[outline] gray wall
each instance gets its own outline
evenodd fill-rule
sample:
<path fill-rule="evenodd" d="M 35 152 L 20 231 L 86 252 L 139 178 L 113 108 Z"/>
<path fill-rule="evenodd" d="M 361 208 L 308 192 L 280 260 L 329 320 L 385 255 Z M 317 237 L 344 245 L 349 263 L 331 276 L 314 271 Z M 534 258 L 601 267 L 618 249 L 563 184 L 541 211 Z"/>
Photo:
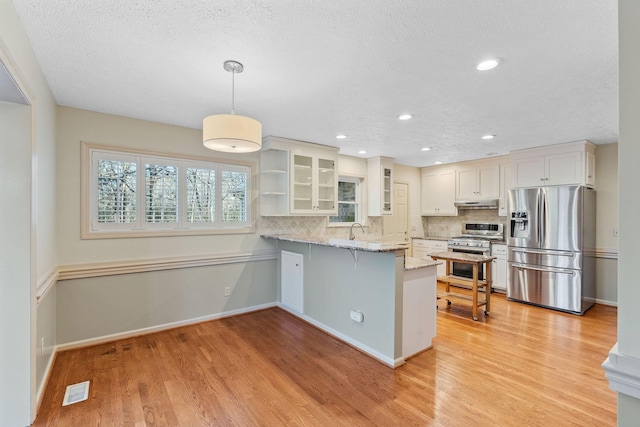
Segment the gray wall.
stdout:
<path fill-rule="evenodd" d="M 274 304 L 277 298 L 276 277 L 277 273 L 275 260 L 240 263 L 128 274 L 59 281 L 56 290 L 57 334 L 58 344 L 66 344 L 124 333 L 207 317 L 266 304 Z M 223 289 L 231 286 L 231 295 L 225 298 Z"/>
<path fill-rule="evenodd" d="M 304 288 L 304 315 L 357 341 L 384 356 L 391 363 L 402 355 L 402 264 L 398 275 L 397 259 L 395 252 L 376 253 L 357 251 L 357 264 L 350 250 L 346 249 L 280 241 L 280 249 L 303 254 Z M 351 310 L 358 310 L 364 314 L 364 323 L 358 323 L 351 320 L 349 316 Z"/>

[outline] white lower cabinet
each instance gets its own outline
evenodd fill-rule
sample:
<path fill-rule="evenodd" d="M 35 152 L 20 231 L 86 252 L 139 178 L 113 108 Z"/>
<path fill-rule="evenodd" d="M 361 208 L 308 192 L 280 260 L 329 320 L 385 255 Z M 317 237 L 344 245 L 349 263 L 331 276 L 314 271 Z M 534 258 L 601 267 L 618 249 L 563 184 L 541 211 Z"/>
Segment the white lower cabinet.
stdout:
<path fill-rule="evenodd" d="M 438 252 L 448 251 L 448 242 L 444 240 L 413 239 L 413 257 L 421 259 L 431 260 L 430 254 Z M 437 266 L 437 276 L 444 276 L 446 273 L 446 267 L 443 263 Z"/>
<path fill-rule="evenodd" d="M 502 292 L 506 292 L 507 282 L 507 262 L 506 258 L 507 250 L 507 246 L 500 244 L 493 244 L 491 247 L 491 255 L 497 257 L 492 262 L 492 289 Z"/>
<path fill-rule="evenodd" d="M 299 313 L 303 313 L 303 255 L 298 253 L 291 252 L 282 250 L 281 253 L 281 268 L 280 301 L 282 305 L 289 309 Z"/>

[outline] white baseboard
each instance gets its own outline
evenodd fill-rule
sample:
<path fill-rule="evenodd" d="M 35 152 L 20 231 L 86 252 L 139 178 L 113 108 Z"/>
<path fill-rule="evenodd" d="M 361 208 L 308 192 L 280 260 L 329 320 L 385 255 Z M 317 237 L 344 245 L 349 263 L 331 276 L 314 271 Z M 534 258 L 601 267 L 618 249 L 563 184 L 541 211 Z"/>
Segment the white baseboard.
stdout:
<path fill-rule="evenodd" d="M 73 342 L 60 344 L 56 348 L 57 351 L 63 351 L 85 347 L 147 334 L 208 321 L 224 318 L 275 307 L 277 304 L 274 302 L 219 313 L 180 321 L 134 330 L 113 334 Z"/>
<path fill-rule="evenodd" d="M 599 299 L 595 298 L 595 303 L 605 305 L 611 306 L 618 307 L 618 303 L 614 301 L 611 301 Z"/>
<path fill-rule="evenodd" d="M 394 359 L 385 355 L 350 337 L 306 315 L 296 312 L 285 306 L 277 302 L 277 306 L 282 309 L 320 329 L 332 336 L 344 342 L 373 358 L 394 369 L 404 364 L 405 360 L 403 356 L 394 360 Z"/>
<path fill-rule="evenodd" d="M 50 378 L 55 361 L 58 351 L 58 346 L 53 346 L 52 354 L 46 366 L 42 381 L 39 385 L 36 394 L 36 410 L 39 414 L 39 409 L 43 399 L 46 388 Z"/>

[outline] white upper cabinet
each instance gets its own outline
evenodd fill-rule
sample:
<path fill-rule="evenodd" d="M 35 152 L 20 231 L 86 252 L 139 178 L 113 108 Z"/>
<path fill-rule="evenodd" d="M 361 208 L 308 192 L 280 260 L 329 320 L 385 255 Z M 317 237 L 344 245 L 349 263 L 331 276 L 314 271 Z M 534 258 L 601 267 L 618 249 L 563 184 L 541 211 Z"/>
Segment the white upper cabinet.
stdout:
<path fill-rule="evenodd" d="M 456 173 L 456 200 L 462 200 L 485 199 L 499 198 L 500 166 L 497 162 L 474 162 L 465 164 L 457 168 Z"/>
<path fill-rule="evenodd" d="M 393 215 L 393 159 L 384 157 L 367 158 L 368 168 L 368 216 Z"/>
<path fill-rule="evenodd" d="M 260 212 L 262 216 L 279 216 L 288 215 L 289 211 L 289 152 L 285 150 L 271 149 L 261 151 L 260 156 Z"/>
<path fill-rule="evenodd" d="M 333 156 L 328 153 L 318 153 L 309 155 L 298 152 L 291 152 L 291 172 L 292 170 L 290 209 L 292 214 L 316 215 L 337 215 L 337 194 L 338 184 L 337 161 L 338 155 Z"/>
<path fill-rule="evenodd" d="M 458 214 L 455 206 L 456 182 L 456 176 L 454 168 L 444 168 L 438 167 L 434 168 L 422 168 L 422 216 L 455 216 Z"/>
<path fill-rule="evenodd" d="M 595 186 L 595 147 L 590 141 L 580 141 L 556 145 L 533 149 L 515 151 L 511 153 L 513 169 L 513 187 L 529 187 L 559 185 L 572 185 L 583 184 L 591 187 Z"/>
<path fill-rule="evenodd" d="M 508 194 L 509 190 L 513 188 L 512 181 L 512 167 L 510 162 L 500 164 L 500 190 L 498 210 L 498 216 L 507 216 L 508 212 Z"/>
<path fill-rule="evenodd" d="M 261 153 L 260 178 L 260 211 L 262 216 L 313 215 L 337 215 L 338 179 L 338 148 L 325 146 L 277 137 L 270 136 L 263 138 L 263 149 Z"/>

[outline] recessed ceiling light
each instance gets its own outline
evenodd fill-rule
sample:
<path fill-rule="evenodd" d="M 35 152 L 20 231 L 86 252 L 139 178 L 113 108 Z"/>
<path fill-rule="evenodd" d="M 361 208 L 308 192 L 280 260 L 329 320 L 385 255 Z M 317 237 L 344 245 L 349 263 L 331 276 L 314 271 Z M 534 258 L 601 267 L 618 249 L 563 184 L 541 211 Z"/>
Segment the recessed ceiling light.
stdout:
<path fill-rule="evenodd" d="M 432 149 L 429 147 L 425 147 L 420 150 L 422 151 L 429 151 Z"/>
<path fill-rule="evenodd" d="M 439 165 L 437 164 L 442 164 L 442 161 L 437 161 L 433 164 Z"/>
<path fill-rule="evenodd" d="M 495 138 L 496 135 L 486 134 L 488 135 L 483 135 L 481 138 L 484 140 L 489 140 Z"/>
<path fill-rule="evenodd" d="M 335 137 L 338 139 L 345 139 L 347 136 L 343 134 L 340 134 Z"/>
<path fill-rule="evenodd" d="M 368 153 L 364 150 L 360 150 L 359 152 L 358 150 L 358 154 L 364 154 Z"/>
<path fill-rule="evenodd" d="M 481 62 L 477 65 L 476 69 L 480 71 L 485 71 L 490 70 L 496 67 L 501 63 L 501 59 L 499 58 L 491 58 Z"/>
<path fill-rule="evenodd" d="M 411 114 L 402 114 L 398 116 L 399 121 L 400 120 L 408 120 L 412 118 L 414 116 Z"/>

